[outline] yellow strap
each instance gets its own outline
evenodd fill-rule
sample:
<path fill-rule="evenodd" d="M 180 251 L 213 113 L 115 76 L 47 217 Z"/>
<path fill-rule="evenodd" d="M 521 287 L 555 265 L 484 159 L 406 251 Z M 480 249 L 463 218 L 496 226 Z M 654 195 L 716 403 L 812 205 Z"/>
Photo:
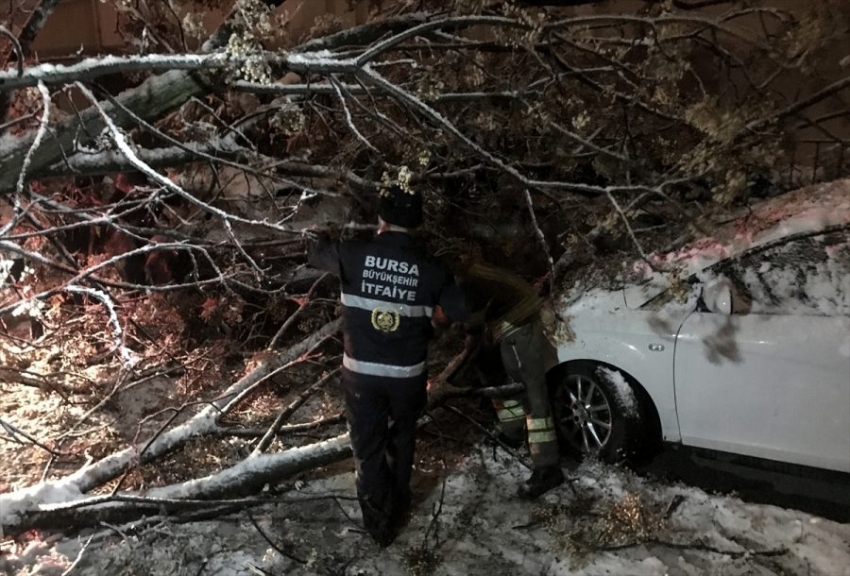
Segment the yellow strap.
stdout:
<path fill-rule="evenodd" d="M 556 433 L 553 429 L 548 431 L 529 431 L 528 436 L 528 440 L 529 444 L 542 444 L 544 443 L 555 442 L 557 439 Z"/>
<path fill-rule="evenodd" d="M 552 417 L 546 418 L 537 418 L 527 417 L 527 427 L 529 431 L 536 430 L 545 430 L 554 429 L 554 421 Z"/>
<path fill-rule="evenodd" d="M 517 409 L 513 408 L 511 409 L 505 409 L 497 411 L 497 415 L 500 422 L 508 422 L 521 420 L 525 419 L 525 413 L 521 408 Z"/>

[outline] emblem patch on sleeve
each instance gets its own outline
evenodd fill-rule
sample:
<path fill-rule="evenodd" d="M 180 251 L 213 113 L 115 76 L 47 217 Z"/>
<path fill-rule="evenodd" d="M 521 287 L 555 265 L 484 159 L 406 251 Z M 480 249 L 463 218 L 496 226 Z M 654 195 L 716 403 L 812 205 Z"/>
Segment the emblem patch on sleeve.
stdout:
<path fill-rule="evenodd" d="M 384 307 L 379 307 L 372 310 L 371 321 L 372 325 L 376 330 L 387 333 L 396 331 L 398 329 L 400 322 L 400 314 L 396 311 L 390 308 Z"/>

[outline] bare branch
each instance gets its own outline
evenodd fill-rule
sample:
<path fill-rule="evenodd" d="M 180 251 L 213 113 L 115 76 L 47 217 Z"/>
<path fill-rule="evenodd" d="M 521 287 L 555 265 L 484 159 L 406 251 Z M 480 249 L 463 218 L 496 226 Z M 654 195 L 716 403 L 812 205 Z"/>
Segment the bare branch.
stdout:
<path fill-rule="evenodd" d="M 544 234 L 540 228 L 537 219 L 534 209 L 533 201 L 530 193 L 527 188 L 524 192 L 530 216 L 534 229 L 537 235 L 547 259 L 549 267 L 549 273 L 550 295 L 555 295 L 555 272 L 554 261 L 551 255 L 548 243 Z"/>
<path fill-rule="evenodd" d="M 238 162 L 249 157 L 252 153 L 243 147 L 235 145 L 227 139 L 219 139 L 203 143 L 192 142 L 169 147 L 149 149 L 136 148 L 136 154 L 140 161 L 153 168 L 174 167 L 193 162 L 201 158 L 222 161 Z M 105 150 L 97 153 L 78 153 L 68 157 L 65 161 L 32 173 L 29 178 L 39 178 L 63 176 L 71 174 L 82 176 L 91 176 L 111 174 L 135 169 L 135 165 L 117 150 Z"/>
<path fill-rule="evenodd" d="M 105 56 L 89 58 L 70 65 L 56 64 L 43 64 L 25 69 L 22 74 L 15 75 L 8 72 L 0 72 L 0 93 L 37 85 L 40 81 L 46 84 L 62 84 L 94 79 L 105 75 L 123 72 L 169 70 L 210 70 L 238 66 L 248 60 L 221 53 L 195 55 L 159 54 L 128 56 Z M 283 62 L 271 59 L 272 64 Z"/>
<path fill-rule="evenodd" d="M 13 201 L 13 214 L 8 223 L 0 229 L 0 237 L 4 236 L 7 232 L 17 225 L 23 213 L 20 202 L 24 192 L 24 187 L 26 179 L 26 173 L 32 160 L 33 156 L 38 149 L 47 131 L 50 115 L 51 98 L 47 89 L 43 83 L 39 83 L 38 88 L 42 98 L 42 115 L 36 136 L 24 159 L 22 164 L 19 168 L 19 174 L 16 186 L 16 194 Z"/>
<path fill-rule="evenodd" d="M 18 39 L 9 29 L 2 25 L 0 25 L 0 34 L 6 36 L 11 43 L 17 59 L 17 74 L 19 78 L 24 75 L 24 66 L 25 62 L 24 55 L 24 51 Z"/>
<path fill-rule="evenodd" d="M 295 412 L 302 405 L 317 391 L 321 388 L 341 370 L 338 368 L 325 374 L 321 379 L 298 395 L 298 397 L 281 411 L 255 448 L 249 457 L 255 457 L 266 451 L 284 424 Z"/>
<path fill-rule="evenodd" d="M 364 67 L 380 55 L 409 39 L 436 30 L 454 29 L 485 25 L 494 25 L 529 29 L 529 26 L 515 19 L 496 16 L 460 16 L 434 20 L 417 25 L 400 32 L 385 40 L 378 43 L 356 59 L 356 66 Z"/>
<path fill-rule="evenodd" d="M 534 180 L 527 177 L 520 172 L 474 142 L 457 128 L 445 117 L 422 101 L 386 79 L 367 64 L 361 72 L 367 79 L 379 86 L 424 116 L 433 123 L 442 128 L 464 144 L 468 148 L 488 162 L 509 174 L 525 186 L 540 189 L 559 189 L 573 192 L 597 194 L 605 193 L 605 189 L 596 186 L 564 182 L 558 182 Z"/>
<path fill-rule="evenodd" d="M 92 102 L 94 108 L 98 110 L 117 147 L 136 169 L 166 188 L 174 192 L 190 203 L 196 205 L 204 211 L 217 216 L 226 221 L 231 221 L 268 228 L 281 232 L 293 233 L 293 230 L 271 223 L 266 220 L 260 221 L 252 220 L 236 216 L 202 201 L 189 193 L 169 179 L 159 174 L 140 160 L 130 146 L 124 136 L 91 92 L 82 83 L 75 83 L 81 92 Z"/>
<path fill-rule="evenodd" d="M 622 220 L 636 248 L 643 259 L 649 264 L 649 260 L 647 255 L 644 251 L 642 246 L 638 240 L 628 220 L 627 216 L 619 204 L 610 191 L 606 191 L 606 194 L 609 200 Z"/>
<path fill-rule="evenodd" d="M 340 47 L 361 45 L 370 43 L 388 34 L 395 34 L 407 30 L 412 26 L 428 21 L 432 18 L 432 14 L 425 12 L 416 12 L 379 21 L 344 30 L 324 37 L 311 40 L 297 48 L 295 52 L 315 52 L 325 50 L 333 50 Z"/>
<path fill-rule="evenodd" d="M 60 0 L 41 0 L 30 15 L 19 36 L 20 43 L 24 54 L 30 53 L 30 47 L 43 27 L 46 22 L 52 14 L 56 6 Z"/>
<path fill-rule="evenodd" d="M 138 360 L 132 357 L 132 353 L 125 345 L 123 341 L 123 331 L 118 317 L 113 299 L 107 294 L 100 290 L 72 285 L 65 287 L 67 292 L 85 294 L 90 296 L 104 304 L 109 316 L 109 321 L 113 327 L 113 332 L 114 346 L 112 351 L 118 350 L 126 368 L 131 368 Z"/>
<path fill-rule="evenodd" d="M 325 272 L 314 282 L 307 293 L 303 298 L 299 306 L 286 320 L 281 326 L 269 343 L 267 347 L 268 350 L 274 350 L 278 342 L 287 331 L 301 315 L 310 303 L 313 295 L 318 285 L 329 275 Z"/>
<path fill-rule="evenodd" d="M 351 113 L 345 101 L 345 98 L 341 91 L 339 86 L 334 77 L 331 77 L 331 82 L 342 106 L 344 111 L 347 124 L 354 135 L 369 149 L 380 155 L 380 151 L 375 148 L 361 133 L 354 124 Z"/>
<path fill-rule="evenodd" d="M 195 76 L 183 71 L 171 71 L 148 79 L 139 86 L 118 96 L 118 100 L 130 110 L 144 110 L 138 114 L 145 118 L 157 118 L 164 112 L 178 106 L 193 96 L 205 93 L 208 88 Z M 69 150 L 73 150 L 78 140 L 80 127 L 85 126 L 89 134 L 98 134 L 105 126 L 98 109 L 90 108 L 62 123 L 53 127 L 54 137 L 46 140 L 32 158 L 29 172 L 36 173 L 60 161 Z M 27 135 L 20 137 L 7 133 L 0 136 L 0 193 L 13 188 L 18 176 L 17 169 L 31 148 L 34 137 Z M 116 112 L 113 106 L 107 104 L 102 106 L 104 112 L 110 115 L 114 125 L 127 126 L 131 121 L 126 115 Z"/>
<path fill-rule="evenodd" d="M 759 131 L 780 120 L 798 113 L 850 87 L 850 75 L 839 80 L 810 96 L 791 105 L 768 117 L 749 123 L 742 131 L 738 133 L 734 139 L 737 140 L 753 132 Z"/>
<path fill-rule="evenodd" d="M 68 456 L 49 447 L 45 444 L 39 441 L 32 436 L 21 430 L 11 424 L 0 418 L 0 427 L 10 435 L 13 441 L 20 444 L 24 444 L 24 442 L 17 438 L 20 436 L 31 443 L 54 456 Z"/>

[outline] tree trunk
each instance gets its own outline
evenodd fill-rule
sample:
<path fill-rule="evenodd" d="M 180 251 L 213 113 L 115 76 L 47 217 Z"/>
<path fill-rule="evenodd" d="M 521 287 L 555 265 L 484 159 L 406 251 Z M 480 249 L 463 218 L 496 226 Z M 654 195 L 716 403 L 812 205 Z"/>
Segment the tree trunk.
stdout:
<path fill-rule="evenodd" d="M 211 89 L 200 74 L 181 71 L 172 71 L 149 78 L 138 87 L 123 92 L 117 98 L 118 102 L 145 120 L 154 121 L 171 110 L 180 106 L 193 97 L 203 95 Z M 32 158 L 28 171 L 32 173 L 42 171 L 74 153 L 74 144 L 83 132 L 93 136 L 100 134 L 106 126 L 99 112 L 92 107 L 74 116 L 52 129 L 52 135 L 44 139 Z M 35 138 L 31 133 L 21 138 L 7 134 L 0 139 L 0 193 L 14 189 L 25 158 Z M 103 103 L 102 106 L 118 126 L 126 128 L 134 124 L 134 120 L 120 109 L 110 103 Z"/>

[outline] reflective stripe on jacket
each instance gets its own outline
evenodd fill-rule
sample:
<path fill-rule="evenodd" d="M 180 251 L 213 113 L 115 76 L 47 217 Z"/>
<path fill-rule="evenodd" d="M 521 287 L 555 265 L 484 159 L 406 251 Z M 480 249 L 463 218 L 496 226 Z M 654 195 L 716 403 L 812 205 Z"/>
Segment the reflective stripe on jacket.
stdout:
<path fill-rule="evenodd" d="M 334 243 L 320 241 L 311 247 L 309 260 L 313 266 L 332 272 L 340 276 L 344 323 L 344 367 L 354 374 L 394 378 L 410 378 L 425 375 L 428 344 L 433 334 L 431 320 L 435 306 L 441 306 L 452 320 L 462 322 L 466 316 L 463 299 L 448 269 L 427 256 L 417 248 L 408 234 L 401 232 L 383 232 L 370 241 Z"/>

